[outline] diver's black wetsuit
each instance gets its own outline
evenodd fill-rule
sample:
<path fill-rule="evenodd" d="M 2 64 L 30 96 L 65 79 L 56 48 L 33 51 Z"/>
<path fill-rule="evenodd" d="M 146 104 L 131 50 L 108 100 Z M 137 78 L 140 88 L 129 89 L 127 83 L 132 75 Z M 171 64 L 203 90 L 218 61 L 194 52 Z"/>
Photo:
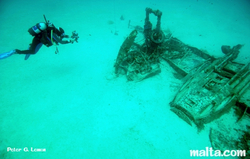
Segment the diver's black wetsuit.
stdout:
<path fill-rule="evenodd" d="M 64 35 L 64 31 L 62 29 L 61 31 L 53 26 L 48 28 L 44 31 L 34 36 L 34 37 L 31 44 L 28 50 L 20 50 L 16 49 L 16 53 L 19 54 L 36 54 L 38 52 L 42 45 L 46 45 L 48 47 L 52 46 L 54 41 L 58 46 L 59 43 L 64 44 L 71 43 L 71 42 L 67 40 L 63 40 L 63 38 L 67 38 L 69 37 L 68 35 Z M 53 30 L 53 34 L 51 37 L 51 30 Z M 53 42 L 50 40 L 53 39 Z"/>

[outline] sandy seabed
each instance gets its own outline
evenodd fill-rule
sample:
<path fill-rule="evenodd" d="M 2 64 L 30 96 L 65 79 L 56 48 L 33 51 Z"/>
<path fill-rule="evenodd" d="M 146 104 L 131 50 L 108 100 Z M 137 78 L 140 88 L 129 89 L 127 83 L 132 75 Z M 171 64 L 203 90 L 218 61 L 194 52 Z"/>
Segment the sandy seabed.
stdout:
<path fill-rule="evenodd" d="M 136 1 L 84 1 L 76 0 L 72 1 L 64 0 L 48 1 L 50 0 L 34 1 L 28 0 L 24 2 L 16 0 L 11 1 L 4 0 L 0 2 L 0 53 L 16 49 L 26 49 L 33 38 L 27 32 L 28 28 L 39 22 L 44 22 L 43 14 L 57 26 L 62 26 L 68 35 L 75 29 L 80 35 L 79 43 L 64 45 L 60 45 L 58 54 L 54 54 L 55 47 L 48 48 L 43 46 L 37 54 L 32 56 L 26 62 L 23 55 L 14 55 L 1 61 L 0 90 L 0 158 L 13 159 L 19 159 L 45 158 L 49 159 L 76 158 L 84 158 L 88 159 L 99 158 L 121 158 L 168 159 L 190 158 L 189 153 L 191 149 L 204 149 L 211 146 L 208 135 L 210 125 L 206 126 L 202 132 L 198 133 L 196 128 L 190 126 L 171 111 L 169 104 L 178 90 L 182 82 L 173 76 L 174 70 L 165 62 L 161 63 L 162 72 L 158 75 L 140 82 L 127 82 L 125 75 L 113 79 L 114 71 L 113 66 L 120 47 L 127 35 L 131 32 L 132 28 L 128 28 L 128 22 L 134 26 L 139 25 L 143 27 L 145 16 L 145 7 L 162 10 L 163 14 L 162 19 L 162 29 L 170 30 L 175 37 L 192 46 L 205 50 L 210 54 L 220 58 L 223 54 L 220 49 L 221 45 L 230 45 L 245 44 L 237 60 L 244 63 L 250 62 L 250 12 L 249 8 L 250 2 L 246 0 L 231 1 L 225 0 L 218 1 L 212 0 L 163 1 L 158 0 Z M 7 147 L 16 148 L 45 148 L 47 152 L 7 152 Z M 153 26 L 157 19 L 152 16 Z M 120 20 L 120 16 L 124 16 L 125 20 Z"/>

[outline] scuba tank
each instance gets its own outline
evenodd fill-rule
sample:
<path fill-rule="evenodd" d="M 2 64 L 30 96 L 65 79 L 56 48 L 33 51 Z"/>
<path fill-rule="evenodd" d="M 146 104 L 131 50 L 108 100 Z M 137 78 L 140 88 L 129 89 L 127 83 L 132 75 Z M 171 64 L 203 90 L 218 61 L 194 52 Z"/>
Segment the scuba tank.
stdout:
<path fill-rule="evenodd" d="M 43 22 L 39 23 L 38 23 L 34 26 L 28 29 L 28 32 L 33 36 L 34 36 L 46 30 L 47 28 L 47 24 Z"/>
<path fill-rule="evenodd" d="M 54 24 L 48 22 L 45 16 L 46 15 L 43 15 L 45 20 L 45 23 L 43 22 L 38 23 L 30 28 L 29 27 L 28 32 L 33 36 L 34 36 L 44 31 L 48 28 L 49 24 L 53 24 L 52 25 Z"/>

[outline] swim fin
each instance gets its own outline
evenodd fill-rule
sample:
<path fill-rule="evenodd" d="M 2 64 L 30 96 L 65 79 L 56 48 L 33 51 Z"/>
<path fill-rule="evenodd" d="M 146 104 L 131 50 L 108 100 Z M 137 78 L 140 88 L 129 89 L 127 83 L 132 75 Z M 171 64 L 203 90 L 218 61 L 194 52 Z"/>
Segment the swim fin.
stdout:
<path fill-rule="evenodd" d="M 0 54 L 0 59 L 4 59 L 8 57 L 9 57 L 15 53 L 16 53 L 16 50 L 11 50 L 11 51 L 4 53 Z"/>
<path fill-rule="evenodd" d="M 27 60 L 30 56 L 32 54 L 26 54 L 25 56 L 25 60 Z"/>

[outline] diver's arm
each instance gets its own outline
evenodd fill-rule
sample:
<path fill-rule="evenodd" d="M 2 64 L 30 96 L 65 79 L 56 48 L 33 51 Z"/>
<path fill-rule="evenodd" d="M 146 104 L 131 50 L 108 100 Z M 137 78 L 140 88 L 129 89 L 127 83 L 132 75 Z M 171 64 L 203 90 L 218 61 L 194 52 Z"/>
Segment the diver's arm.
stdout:
<path fill-rule="evenodd" d="M 71 39 L 69 38 L 63 38 L 61 39 L 60 39 L 59 43 L 64 44 L 72 43 Z"/>
<path fill-rule="evenodd" d="M 64 44 L 73 43 L 73 39 L 69 38 L 68 37 L 70 36 L 66 35 L 63 37 L 58 36 L 58 35 L 53 33 L 53 38 L 57 43 Z"/>
<path fill-rule="evenodd" d="M 73 44 L 76 40 L 77 39 L 67 36 L 69 37 L 64 37 L 62 38 L 60 43 L 63 44 L 72 43 Z"/>

